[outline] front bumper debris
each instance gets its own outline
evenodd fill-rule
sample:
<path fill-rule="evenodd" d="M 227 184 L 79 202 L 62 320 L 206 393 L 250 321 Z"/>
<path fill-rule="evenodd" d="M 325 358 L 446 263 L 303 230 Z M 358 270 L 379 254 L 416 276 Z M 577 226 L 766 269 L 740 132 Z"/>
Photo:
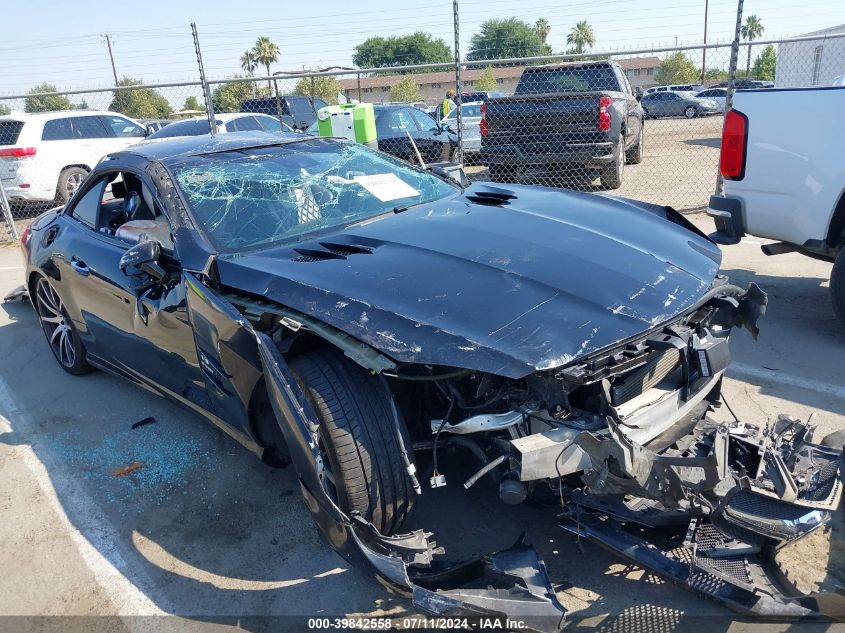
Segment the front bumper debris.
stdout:
<path fill-rule="evenodd" d="M 782 415 L 775 424 L 761 428 L 740 423 L 718 424 L 706 420 L 662 450 L 653 450 L 629 440 L 612 419 L 608 419 L 609 436 L 602 437 L 583 432 L 576 441 L 591 459 L 591 468 L 584 473 L 585 488 L 575 491 L 558 524 L 567 531 L 591 541 L 644 568 L 744 614 L 764 618 L 845 618 L 845 591 L 810 595 L 800 594 L 783 575 L 774 559 L 777 548 L 803 537 L 827 523 L 841 503 L 843 452 L 811 442 L 812 426 Z"/>

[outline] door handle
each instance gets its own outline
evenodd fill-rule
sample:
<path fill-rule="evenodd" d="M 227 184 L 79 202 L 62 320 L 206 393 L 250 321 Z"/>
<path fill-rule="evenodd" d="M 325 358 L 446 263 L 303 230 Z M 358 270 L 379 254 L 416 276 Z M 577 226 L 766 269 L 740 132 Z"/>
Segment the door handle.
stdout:
<path fill-rule="evenodd" d="M 86 266 L 84 262 L 75 257 L 73 257 L 71 261 L 71 268 L 79 274 L 83 276 L 88 276 L 90 273 L 90 269 Z"/>

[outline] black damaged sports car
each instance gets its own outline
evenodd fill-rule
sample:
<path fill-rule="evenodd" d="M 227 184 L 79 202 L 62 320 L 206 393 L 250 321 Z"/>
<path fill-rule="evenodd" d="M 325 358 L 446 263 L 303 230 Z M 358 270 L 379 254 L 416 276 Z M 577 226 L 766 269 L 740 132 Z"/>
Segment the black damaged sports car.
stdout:
<path fill-rule="evenodd" d="M 453 443 L 479 466 L 466 488 L 485 476 L 496 480 L 505 505 L 541 497 L 554 500 L 562 527 L 602 543 L 636 562 L 750 613 L 802 615 L 812 609 L 731 574 L 731 568 L 710 563 L 727 553 L 765 569 L 767 546 L 796 539 L 823 524 L 839 499 L 837 452 L 809 442 L 807 427 L 794 420 L 772 426 L 716 425 L 706 415 L 719 401 L 722 376 L 729 362 L 728 337 L 735 325 L 755 331 L 767 299 L 758 288 L 740 289 L 718 275 L 720 250 L 682 216 L 670 209 L 623 199 L 543 188 L 462 184 L 355 144 L 337 140 L 252 133 L 147 141 L 103 159 L 66 206 L 40 216 L 23 235 L 27 289 L 55 358 L 66 372 L 79 375 L 96 368 L 122 376 L 201 414 L 272 464 L 294 463 L 310 513 L 333 548 L 433 613 L 518 614 L 537 631 L 556 627 L 563 609 L 534 550 L 523 543 L 464 565 L 442 569 L 430 532 L 400 530 L 417 497 L 446 483 L 437 463 L 437 447 Z M 679 540 L 645 544 L 649 532 L 681 535 Z M 688 544 L 689 558 L 676 556 Z"/>

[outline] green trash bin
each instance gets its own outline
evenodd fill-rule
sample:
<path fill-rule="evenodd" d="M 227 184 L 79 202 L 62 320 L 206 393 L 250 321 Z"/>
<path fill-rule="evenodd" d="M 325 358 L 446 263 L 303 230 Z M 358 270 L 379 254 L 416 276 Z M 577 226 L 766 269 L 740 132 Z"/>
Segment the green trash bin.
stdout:
<path fill-rule="evenodd" d="M 328 106 L 320 109 L 317 113 L 319 136 L 324 137 L 337 137 L 344 138 L 376 148 L 377 140 L 374 109 L 372 103 L 358 103 L 356 104 L 343 104 Z"/>

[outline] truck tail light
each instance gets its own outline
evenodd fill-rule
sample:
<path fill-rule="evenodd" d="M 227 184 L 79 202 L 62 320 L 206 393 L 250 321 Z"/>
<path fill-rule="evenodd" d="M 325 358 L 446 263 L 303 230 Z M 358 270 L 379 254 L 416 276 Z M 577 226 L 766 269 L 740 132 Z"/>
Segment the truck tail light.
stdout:
<path fill-rule="evenodd" d="M 486 103 L 482 103 L 480 107 L 481 119 L 479 125 L 480 131 L 480 135 L 483 137 L 487 136 L 489 131 L 487 117 L 487 108 Z"/>
<path fill-rule="evenodd" d="M 37 148 L 33 147 L 4 147 L 0 149 L 0 158 L 13 158 L 30 157 L 36 155 Z"/>
<path fill-rule="evenodd" d="M 610 131 L 610 114 L 609 109 L 612 104 L 612 98 L 606 95 L 599 97 L 598 121 L 597 128 L 600 131 Z"/>
<path fill-rule="evenodd" d="M 744 179 L 748 132 L 748 119 L 746 115 L 736 110 L 730 110 L 725 114 L 720 155 L 720 172 L 723 177 L 730 180 L 740 180 Z"/>

